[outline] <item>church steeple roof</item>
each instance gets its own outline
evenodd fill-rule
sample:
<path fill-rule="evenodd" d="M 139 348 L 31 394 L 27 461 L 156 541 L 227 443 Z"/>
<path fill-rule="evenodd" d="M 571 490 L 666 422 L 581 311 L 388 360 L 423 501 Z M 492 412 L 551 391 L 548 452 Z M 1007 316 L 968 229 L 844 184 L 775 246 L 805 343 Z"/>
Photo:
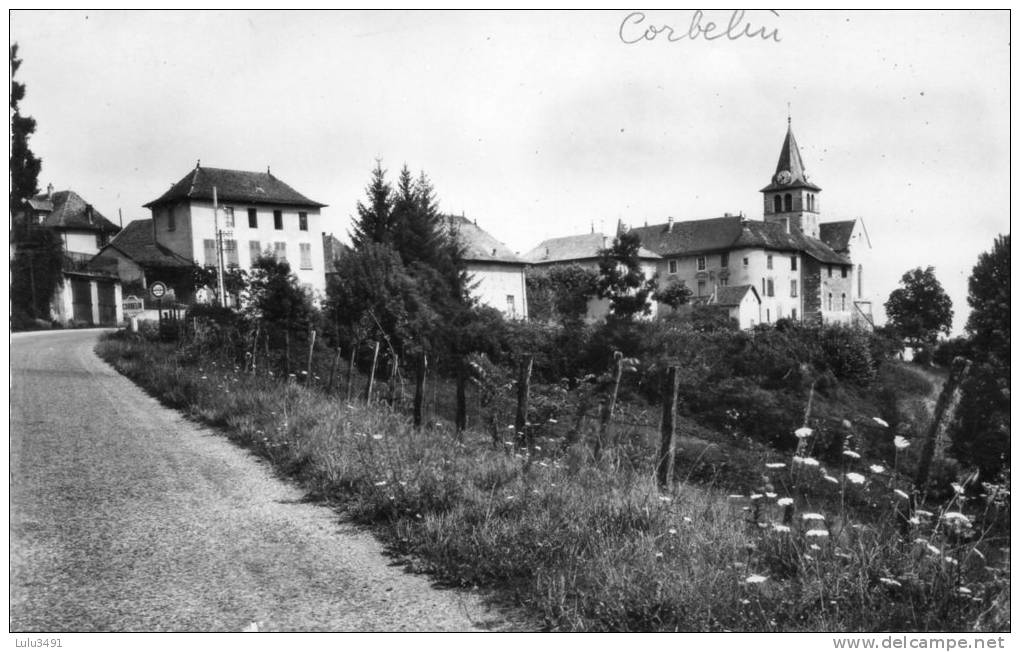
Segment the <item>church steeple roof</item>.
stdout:
<path fill-rule="evenodd" d="M 766 192 L 780 189 L 807 188 L 817 191 L 821 191 L 819 187 L 808 181 L 803 163 L 795 137 L 792 130 L 792 121 L 788 117 L 788 129 L 780 153 L 775 172 L 770 184 L 761 191 Z M 790 175 L 788 180 L 786 174 Z"/>

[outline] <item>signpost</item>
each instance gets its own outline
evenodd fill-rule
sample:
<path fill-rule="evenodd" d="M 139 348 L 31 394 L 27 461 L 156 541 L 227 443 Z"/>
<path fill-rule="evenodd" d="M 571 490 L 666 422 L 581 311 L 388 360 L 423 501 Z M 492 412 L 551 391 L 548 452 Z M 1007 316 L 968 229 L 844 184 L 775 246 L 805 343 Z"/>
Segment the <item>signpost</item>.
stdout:
<path fill-rule="evenodd" d="M 157 300 L 158 319 L 161 333 L 162 331 L 163 312 L 162 309 L 162 299 L 165 295 L 167 291 L 167 286 L 162 282 L 156 281 L 150 284 L 149 289 L 150 296 Z"/>

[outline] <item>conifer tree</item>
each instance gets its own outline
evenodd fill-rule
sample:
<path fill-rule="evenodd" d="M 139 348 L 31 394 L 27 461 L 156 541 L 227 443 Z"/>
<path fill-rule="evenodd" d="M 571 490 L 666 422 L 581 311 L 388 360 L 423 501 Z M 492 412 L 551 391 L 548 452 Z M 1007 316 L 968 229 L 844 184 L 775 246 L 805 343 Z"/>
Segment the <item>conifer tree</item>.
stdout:
<path fill-rule="evenodd" d="M 9 198 L 11 214 L 13 214 L 24 208 L 24 201 L 38 193 L 38 178 L 41 167 L 41 160 L 29 149 L 28 140 L 36 128 L 36 121 L 31 117 L 22 115 L 19 108 L 19 103 L 25 97 L 26 88 L 24 84 L 13 80 L 22 62 L 17 56 L 18 44 L 12 44 L 10 49 L 11 86 L 10 97 L 11 123 L 10 178 L 11 184 Z"/>
<path fill-rule="evenodd" d="M 377 165 L 372 173 L 372 179 L 366 190 L 368 197 L 368 205 L 359 201 L 357 205 L 358 216 L 349 235 L 355 248 L 360 249 L 369 243 L 382 243 L 393 244 L 393 190 L 385 178 L 385 171 L 381 165 L 381 161 L 377 161 Z"/>

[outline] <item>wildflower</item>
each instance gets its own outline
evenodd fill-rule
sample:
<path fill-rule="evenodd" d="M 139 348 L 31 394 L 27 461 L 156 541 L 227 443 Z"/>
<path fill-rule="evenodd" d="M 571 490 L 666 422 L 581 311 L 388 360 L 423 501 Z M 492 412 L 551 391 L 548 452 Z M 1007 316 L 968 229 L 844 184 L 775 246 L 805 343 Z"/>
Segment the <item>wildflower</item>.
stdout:
<path fill-rule="evenodd" d="M 372 439 L 375 440 L 381 440 L 383 439 L 383 435 L 379 434 L 374 434 L 376 435 L 372 435 Z"/>
<path fill-rule="evenodd" d="M 827 481 L 838 484 L 839 483 L 838 479 L 830 475 L 826 474 L 822 477 Z"/>
<path fill-rule="evenodd" d="M 942 519 L 948 521 L 964 525 L 970 525 L 970 519 L 962 513 L 958 512 L 948 512 L 942 515 Z"/>
<path fill-rule="evenodd" d="M 829 534 L 827 530 L 819 529 L 812 529 L 805 532 L 805 536 L 810 537 L 827 537 Z"/>
<path fill-rule="evenodd" d="M 894 438 L 894 445 L 896 448 L 901 450 L 910 447 L 910 442 L 906 439 L 898 434 Z"/>
<path fill-rule="evenodd" d="M 985 555 L 979 550 L 976 548 L 972 548 L 972 552 L 979 556 L 982 560 L 986 559 Z"/>
<path fill-rule="evenodd" d="M 773 469 L 781 469 L 786 467 L 786 463 L 777 462 L 779 463 L 767 463 L 765 464 L 766 468 Z"/>
<path fill-rule="evenodd" d="M 306 375 L 308 374 L 307 370 L 302 370 L 301 373 L 302 375 Z"/>
<path fill-rule="evenodd" d="M 387 481 L 383 480 L 378 482 L 377 483 L 376 481 L 375 486 L 380 486 L 378 487 L 385 486 L 387 483 Z"/>
<path fill-rule="evenodd" d="M 809 547 L 812 550 L 816 551 L 821 550 L 821 547 L 816 544 L 810 544 Z"/>
<path fill-rule="evenodd" d="M 793 504 L 794 500 L 788 497 L 783 497 L 785 498 L 780 498 L 777 502 L 778 505 L 783 506 L 788 506 Z"/>
<path fill-rule="evenodd" d="M 969 588 L 965 587 L 960 587 L 959 586 L 958 591 L 961 595 L 970 595 L 972 592 Z"/>
<path fill-rule="evenodd" d="M 557 420 L 553 418 L 549 418 L 547 423 L 556 424 L 559 422 Z"/>
<path fill-rule="evenodd" d="M 860 459 L 861 455 L 856 452 L 851 450 L 844 450 L 843 453 L 844 456 L 849 457 L 853 459 Z"/>
<path fill-rule="evenodd" d="M 686 523 L 691 523 L 692 521 L 693 520 L 689 517 L 684 516 L 682 520 Z"/>
<path fill-rule="evenodd" d="M 908 522 L 913 525 L 920 525 L 920 519 L 915 516 L 908 518 Z"/>
<path fill-rule="evenodd" d="M 507 495 L 506 498 L 508 500 L 512 500 L 516 497 L 513 495 Z"/>
<path fill-rule="evenodd" d="M 746 599 L 741 599 L 740 603 L 744 605 L 746 605 L 750 604 L 750 600 Z"/>
<path fill-rule="evenodd" d="M 907 493 L 899 489 L 894 489 L 894 493 L 898 496 L 904 499 L 909 499 L 910 497 Z"/>
<path fill-rule="evenodd" d="M 659 500 L 666 503 L 671 502 L 671 498 L 667 496 L 659 495 Z"/>
<path fill-rule="evenodd" d="M 677 530 L 674 528 L 669 528 L 668 531 L 668 533 L 672 535 L 676 535 L 677 534 Z"/>
<path fill-rule="evenodd" d="M 813 434 L 813 430 L 808 427 L 804 426 L 797 429 L 794 433 L 796 437 L 801 439 L 809 437 Z"/>
<path fill-rule="evenodd" d="M 785 525 L 773 523 L 772 525 L 772 529 L 778 532 L 790 532 L 791 528 Z"/>
<path fill-rule="evenodd" d="M 817 513 L 802 513 L 802 519 L 806 521 L 809 520 L 819 520 L 824 521 L 825 517 L 821 514 Z"/>
<path fill-rule="evenodd" d="M 944 556 L 944 561 L 948 563 L 953 565 L 957 565 L 958 561 L 954 558 L 950 556 Z"/>
<path fill-rule="evenodd" d="M 515 430 L 515 426 L 511 424 L 512 425 L 508 425 L 507 428 L 509 430 Z"/>
<path fill-rule="evenodd" d="M 920 509 L 915 510 L 916 515 L 927 517 L 931 517 L 935 515 L 931 512 L 926 510 Z"/>
<path fill-rule="evenodd" d="M 898 587 L 902 586 L 900 582 L 899 582 L 894 579 L 883 577 L 879 577 L 879 581 L 889 586 L 893 586 Z"/>
<path fill-rule="evenodd" d="M 745 579 L 745 582 L 749 584 L 756 584 L 761 583 L 767 580 L 767 577 L 754 574 L 756 575 L 751 575 Z"/>
<path fill-rule="evenodd" d="M 963 486 L 958 483 L 954 482 L 955 483 L 951 483 L 951 485 L 954 490 L 957 494 L 963 494 L 964 490 Z"/>
<path fill-rule="evenodd" d="M 744 495 L 732 494 L 727 497 L 730 499 L 738 500 L 744 498 Z"/>
<path fill-rule="evenodd" d="M 655 555 L 656 558 L 661 558 L 663 557 L 663 553 L 661 552 L 657 552 Z"/>
<path fill-rule="evenodd" d="M 759 500 L 764 497 L 763 496 L 762 494 L 752 493 L 750 496 L 751 501 L 755 500 Z"/>
<path fill-rule="evenodd" d="M 869 466 L 869 470 L 874 473 L 879 474 L 884 473 L 885 469 L 883 466 L 875 464 Z"/>
<path fill-rule="evenodd" d="M 941 553 L 940 549 L 934 546 L 924 538 L 916 538 L 915 542 L 923 545 L 927 548 L 930 553 L 937 555 Z"/>
<path fill-rule="evenodd" d="M 813 560 L 814 558 L 814 557 L 810 555 L 805 553 L 804 556 L 805 559 L 809 560 Z"/>
<path fill-rule="evenodd" d="M 541 449 L 541 447 L 536 445 L 532 447 L 536 450 L 540 451 Z"/>
<path fill-rule="evenodd" d="M 875 422 L 879 425 L 885 428 L 889 428 L 889 424 L 884 420 L 878 417 L 872 417 Z"/>
<path fill-rule="evenodd" d="M 207 378 L 208 377 L 204 375 L 202 376 L 201 377 L 202 380 L 206 380 Z"/>
<path fill-rule="evenodd" d="M 856 473 L 851 472 L 846 474 L 845 477 L 851 482 L 855 484 L 863 484 L 866 479 L 863 475 Z"/>
<path fill-rule="evenodd" d="M 774 498 L 776 497 L 776 493 L 771 491 L 766 491 L 765 493 L 765 497 L 768 498 Z"/>

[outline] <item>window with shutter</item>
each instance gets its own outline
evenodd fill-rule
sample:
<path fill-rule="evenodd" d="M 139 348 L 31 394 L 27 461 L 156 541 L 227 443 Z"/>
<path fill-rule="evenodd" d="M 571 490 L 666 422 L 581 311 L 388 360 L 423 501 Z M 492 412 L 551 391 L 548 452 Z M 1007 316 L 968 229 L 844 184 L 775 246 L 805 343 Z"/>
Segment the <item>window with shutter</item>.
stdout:
<path fill-rule="evenodd" d="M 274 228 L 277 230 L 283 230 L 283 222 L 282 211 L 278 210 L 273 210 L 274 222 Z"/>
<path fill-rule="evenodd" d="M 306 212 L 298 212 L 299 222 L 299 230 L 304 231 L 308 231 L 308 221 Z"/>
<path fill-rule="evenodd" d="M 233 239 L 224 239 L 224 262 L 227 267 L 239 267 L 239 263 L 237 241 Z"/>
<path fill-rule="evenodd" d="M 218 264 L 216 250 L 216 243 L 214 239 L 203 239 L 204 257 L 204 262 L 206 266 L 217 266 Z"/>
<path fill-rule="evenodd" d="M 249 249 L 250 263 L 253 264 L 259 259 L 262 253 L 260 241 L 254 240 L 249 242 Z"/>
<path fill-rule="evenodd" d="M 274 254 L 277 260 L 283 261 L 287 261 L 286 252 L 286 242 L 274 242 Z"/>
<path fill-rule="evenodd" d="M 224 228 L 229 229 L 235 229 L 234 209 L 233 207 L 224 207 Z"/>
<path fill-rule="evenodd" d="M 258 228 L 257 211 L 255 208 L 247 208 L 248 218 L 248 226 L 253 229 Z"/>
<path fill-rule="evenodd" d="M 312 269 L 312 264 L 311 245 L 308 243 L 300 243 L 300 269 Z"/>

